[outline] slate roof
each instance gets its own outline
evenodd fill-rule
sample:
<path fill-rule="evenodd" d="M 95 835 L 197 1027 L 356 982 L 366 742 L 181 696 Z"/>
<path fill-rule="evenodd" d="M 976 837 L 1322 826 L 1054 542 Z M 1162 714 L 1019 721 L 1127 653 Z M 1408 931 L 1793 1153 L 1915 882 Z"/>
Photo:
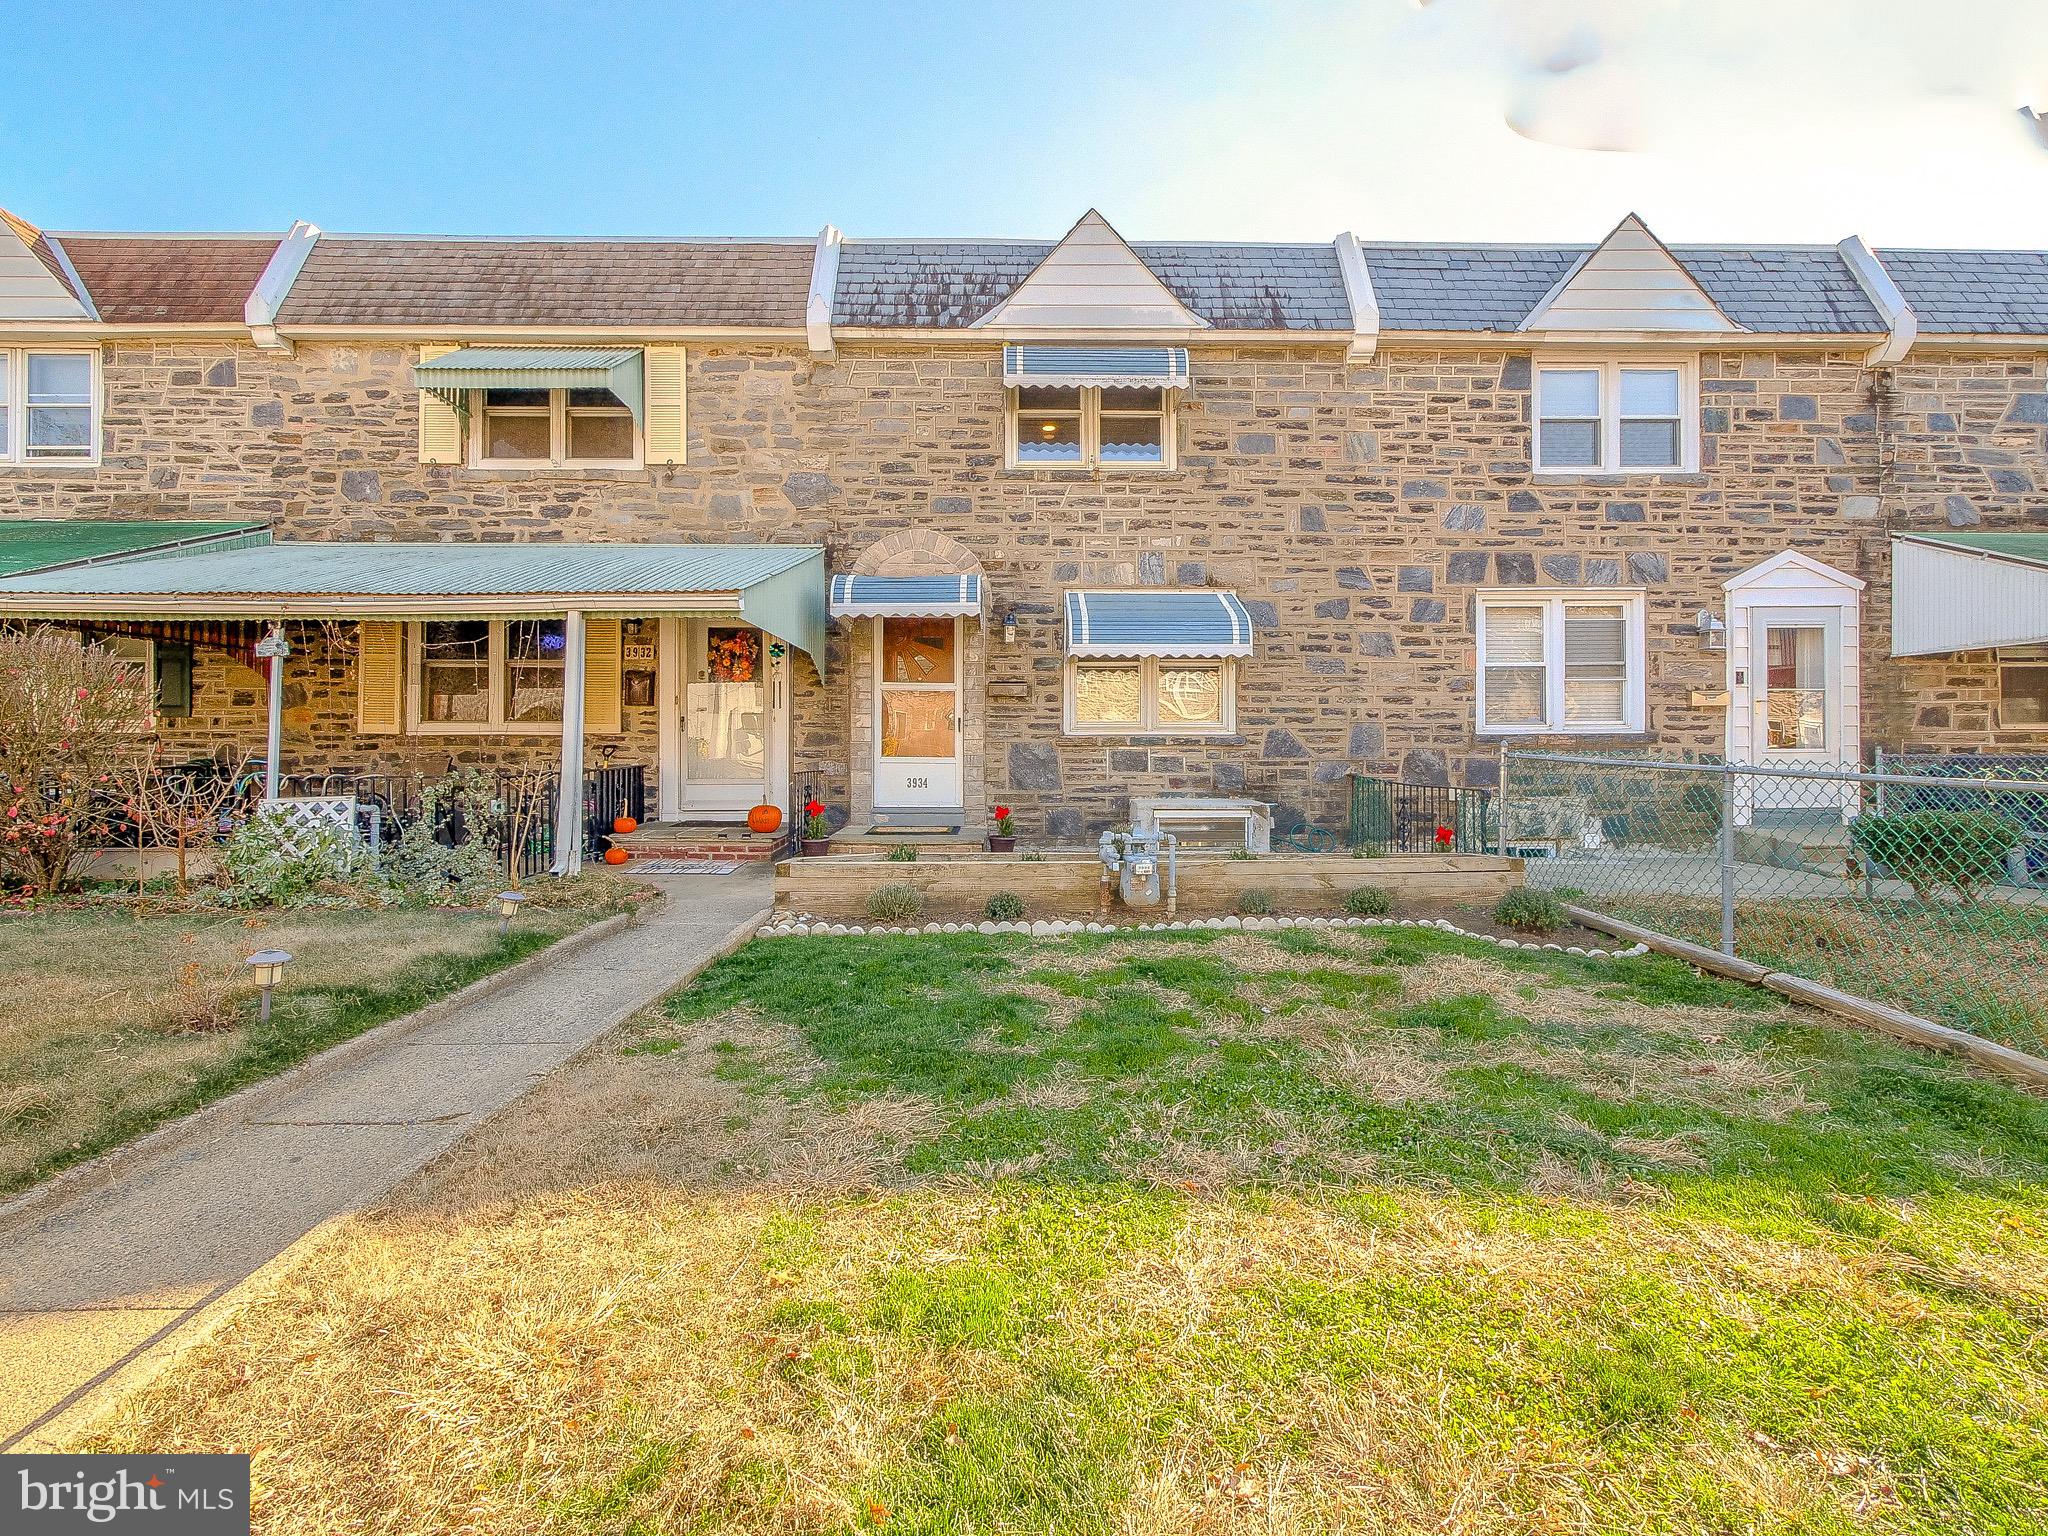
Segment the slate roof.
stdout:
<path fill-rule="evenodd" d="M 834 315 L 835 326 L 953 328 L 968 326 L 1010 294 L 1053 249 L 1055 242 L 936 241 L 883 242 L 848 240 L 842 248 Z M 1132 250 L 1184 305 L 1219 329 L 1349 331 L 1350 311 L 1333 248 L 1327 244 L 1261 245 L 1133 243 Z"/>
<path fill-rule="evenodd" d="M 315 246 L 279 313 L 279 325 L 337 324 L 510 325 L 717 325 L 802 327 L 815 247 L 812 241 L 476 240 L 324 235 Z"/>
<path fill-rule="evenodd" d="M 242 323 L 245 301 L 277 248 L 280 236 L 103 235 L 76 233 L 56 236 L 105 322 L 116 323 Z"/>
<path fill-rule="evenodd" d="M 1913 309 L 1922 333 L 1960 332 L 2018 334 L 2048 332 L 2048 251 L 1969 251 L 1881 250 L 1877 254 Z"/>

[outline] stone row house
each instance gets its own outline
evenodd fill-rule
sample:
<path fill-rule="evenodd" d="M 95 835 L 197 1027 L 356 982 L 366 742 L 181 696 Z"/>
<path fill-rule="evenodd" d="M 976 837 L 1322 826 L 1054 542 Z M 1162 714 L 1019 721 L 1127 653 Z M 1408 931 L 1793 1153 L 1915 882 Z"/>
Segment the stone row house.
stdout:
<path fill-rule="evenodd" d="M 1059 241 L 791 239 L 486 239 L 330 234 L 303 223 L 278 236 L 54 233 L 0 221 L 0 573 L 0 620 L 79 625 L 155 668 L 163 732 L 179 750 L 263 749 L 270 720 L 259 638 L 282 636 L 276 766 L 294 776 L 534 762 L 638 764 L 664 821 L 713 824 L 813 793 L 851 827 L 983 826 L 1006 803 L 1027 839 L 1077 843 L 1156 796 L 1278 806 L 1282 820 L 1336 825 L 1349 773 L 1490 786 L 1504 745 L 1854 763 L 1878 746 L 2009 754 L 2048 742 L 2048 253 L 1821 246 L 1667 247 L 1631 216 L 1595 246 L 1128 243 L 1092 211 Z"/>

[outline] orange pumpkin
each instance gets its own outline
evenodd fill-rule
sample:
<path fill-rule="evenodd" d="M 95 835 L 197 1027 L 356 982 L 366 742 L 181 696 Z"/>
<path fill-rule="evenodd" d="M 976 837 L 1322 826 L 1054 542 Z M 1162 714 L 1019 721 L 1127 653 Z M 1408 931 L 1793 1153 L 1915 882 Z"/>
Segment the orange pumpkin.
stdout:
<path fill-rule="evenodd" d="M 782 824 L 783 814 L 779 807 L 768 803 L 763 803 L 755 806 L 748 811 L 747 824 L 750 830 L 757 833 L 766 834 L 775 832 Z"/>
<path fill-rule="evenodd" d="M 622 815 L 614 819 L 613 828 L 614 833 L 622 835 L 633 833 L 637 830 L 638 824 L 637 820 L 630 816 Z"/>
<path fill-rule="evenodd" d="M 605 862 L 612 865 L 621 865 L 628 861 L 629 855 L 627 849 L 615 846 L 608 849 L 604 855 Z"/>

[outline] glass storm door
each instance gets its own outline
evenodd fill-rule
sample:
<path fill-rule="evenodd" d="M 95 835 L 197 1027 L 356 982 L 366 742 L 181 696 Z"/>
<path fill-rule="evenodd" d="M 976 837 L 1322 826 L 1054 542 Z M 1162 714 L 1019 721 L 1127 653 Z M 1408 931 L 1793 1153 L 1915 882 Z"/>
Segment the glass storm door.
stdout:
<path fill-rule="evenodd" d="M 1836 766 L 1842 750 L 1843 683 L 1838 609 L 1757 608 L 1751 611 L 1751 685 L 1752 737 L 1758 764 L 1796 767 Z M 1811 781 L 1761 779 L 1757 786 L 1757 802 L 1763 806 L 1795 808 L 1828 798 Z"/>
<path fill-rule="evenodd" d="M 684 738 L 682 810 L 686 813 L 743 811 L 764 798 L 768 723 L 768 659 L 763 633 L 752 626 L 691 621 L 685 624 L 687 669 L 682 712 Z"/>
<path fill-rule="evenodd" d="M 959 713 L 960 621 L 953 617 L 886 617 L 876 619 L 877 691 L 877 770 L 874 800 L 877 809 L 959 809 L 962 804 Z"/>

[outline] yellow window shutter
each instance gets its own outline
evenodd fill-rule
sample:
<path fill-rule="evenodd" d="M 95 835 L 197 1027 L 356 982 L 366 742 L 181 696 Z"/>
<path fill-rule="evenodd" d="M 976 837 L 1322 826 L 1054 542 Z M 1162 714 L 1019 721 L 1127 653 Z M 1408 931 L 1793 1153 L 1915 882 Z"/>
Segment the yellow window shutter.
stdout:
<path fill-rule="evenodd" d="M 359 697 L 358 729 L 365 734 L 396 734 L 402 729 L 403 670 L 402 625 L 396 622 L 366 621 L 359 625 L 357 666 Z"/>
<path fill-rule="evenodd" d="M 621 703 L 622 679 L 622 638 L 621 621 L 618 617 L 588 616 L 585 625 L 585 663 L 584 730 L 593 734 L 618 734 L 622 728 Z"/>
<path fill-rule="evenodd" d="M 672 346 L 651 346 L 644 349 L 645 460 L 650 464 L 682 464 L 686 458 L 685 348 Z"/>
<path fill-rule="evenodd" d="M 459 464 L 463 461 L 462 418 L 457 410 L 439 397 L 425 390 L 418 391 L 418 458 L 422 464 Z M 434 343 L 420 347 L 420 361 L 426 361 L 459 349 L 453 344 Z"/>

